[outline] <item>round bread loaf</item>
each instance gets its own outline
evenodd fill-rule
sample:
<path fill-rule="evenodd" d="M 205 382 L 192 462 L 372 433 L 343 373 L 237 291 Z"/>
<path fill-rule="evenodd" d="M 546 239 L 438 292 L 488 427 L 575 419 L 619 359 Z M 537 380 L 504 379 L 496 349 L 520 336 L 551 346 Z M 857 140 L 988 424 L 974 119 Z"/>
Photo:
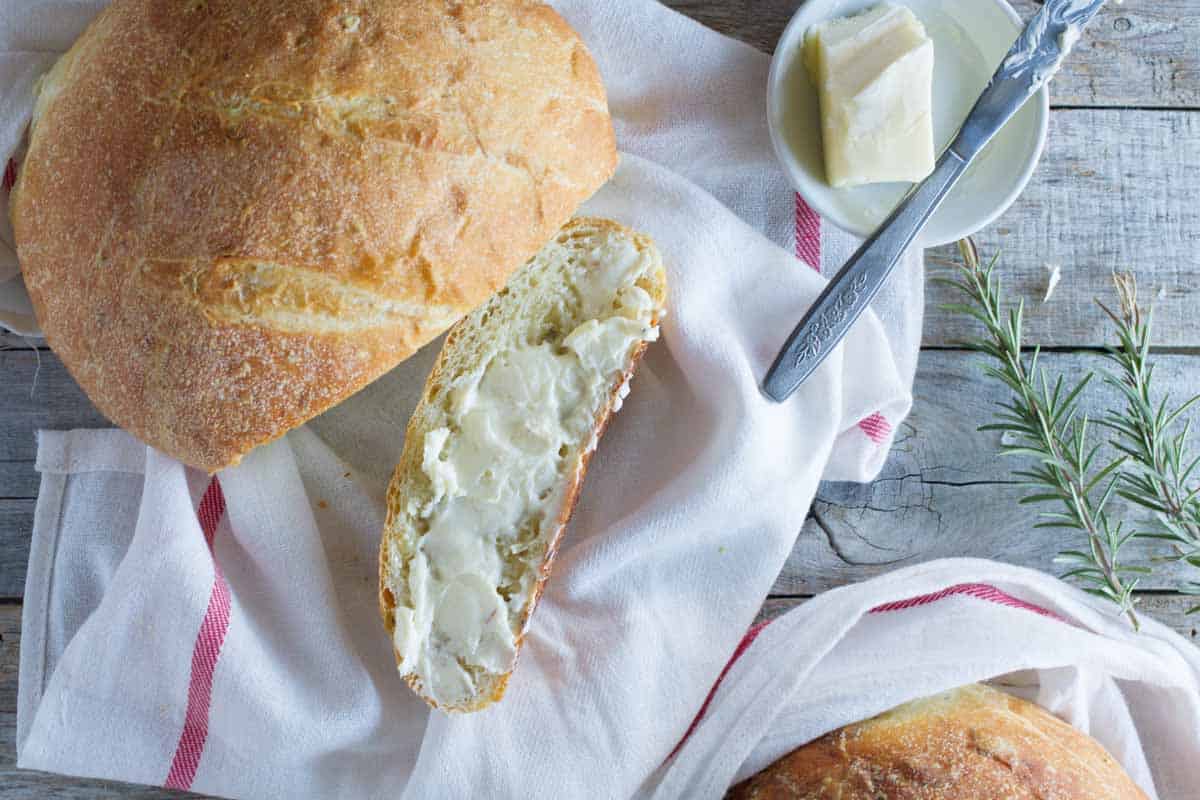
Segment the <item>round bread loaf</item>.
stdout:
<path fill-rule="evenodd" d="M 12 209 L 19 257 L 40 324 L 50 344 L 100 411 L 150 444 L 185 462 L 212 471 L 238 462 L 243 454 L 336 404 L 403 360 L 492 294 L 563 225 L 616 168 L 614 135 L 597 67 L 575 32 L 549 6 L 516 0 L 115 0 L 43 80 Z"/>
<path fill-rule="evenodd" d="M 754 777 L 732 789 L 727 797 L 736 800 L 999 800 L 1147 800 L 1144 795 L 1109 754 L 1097 742 L 1034 704 L 981 685 L 973 685 L 907 704 L 867 721 L 846 726 L 790 753 Z"/>

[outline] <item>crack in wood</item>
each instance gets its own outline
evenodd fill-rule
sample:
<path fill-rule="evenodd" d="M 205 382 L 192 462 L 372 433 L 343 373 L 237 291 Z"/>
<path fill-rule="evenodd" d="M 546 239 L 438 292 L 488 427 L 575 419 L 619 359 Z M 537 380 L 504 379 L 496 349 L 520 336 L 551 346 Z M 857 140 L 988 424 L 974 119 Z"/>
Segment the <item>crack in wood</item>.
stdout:
<path fill-rule="evenodd" d="M 900 563 L 910 559 L 914 556 L 906 556 L 896 559 L 877 561 L 859 561 L 853 558 L 841 548 L 832 529 L 824 520 L 815 506 L 810 511 L 809 517 L 823 533 L 830 548 L 841 561 L 850 566 L 875 567 Z M 892 548 L 882 547 L 871 542 L 867 539 L 851 525 L 847 524 L 853 534 L 869 546 L 882 551 L 896 551 Z"/>
<path fill-rule="evenodd" d="M 924 485 L 954 487 L 991 486 L 1012 485 L 1022 485 L 1022 481 L 995 479 L 956 481 L 926 478 L 925 475 L 926 469 L 916 473 L 908 473 L 896 476 L 882 476 L 877 478 L 870 484 L 861 485 L 874 487 L 882 484 L 902 482 L 915 479 Z M 948 467 L 932 467 L 929 469 L 953 469 Z M 832 504 L 837 504 L 836 501 L 828 501 Z M 854 487 L 861 484 L 849 484 Z M 818 499 L 822 499 L 818 494 Z"/>

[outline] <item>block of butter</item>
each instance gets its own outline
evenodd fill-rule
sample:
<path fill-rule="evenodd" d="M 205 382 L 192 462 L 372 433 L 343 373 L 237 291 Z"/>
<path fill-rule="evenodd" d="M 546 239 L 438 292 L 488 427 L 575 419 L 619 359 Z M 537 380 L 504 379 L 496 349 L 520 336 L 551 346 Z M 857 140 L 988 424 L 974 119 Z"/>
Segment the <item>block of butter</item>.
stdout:
<path fill-rule="evenodd" d="M 932 96 L 933 44 L 911 10 L 886 2 L 861 14 L 816 24 L 805 33 L 804 61 L 819 94 L 826 181 L 835 188 L 890 181 L 920 181 L 935 167 L 931 114 Z"/>

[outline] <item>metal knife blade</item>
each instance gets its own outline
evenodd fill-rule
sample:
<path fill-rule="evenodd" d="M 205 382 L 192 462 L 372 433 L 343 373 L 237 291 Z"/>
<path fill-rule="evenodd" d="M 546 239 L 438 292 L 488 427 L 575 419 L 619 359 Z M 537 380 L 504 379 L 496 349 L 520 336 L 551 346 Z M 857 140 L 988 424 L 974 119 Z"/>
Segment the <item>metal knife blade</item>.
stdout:
<path fill-rule="evenodd" d="M 1052 77 L 1082 29 L 1104 4 L 1104 0 L 1048 0 L 1025 27 L 979 97 L 952 143 L 941 155 L 933 172 L 910 192 L 833 278 L 788 338 L 763 381 L 762 392 L 770 399 L 781 403 L 794 392 L 840 342 L 862 311 L 867 307 L 890 272 L 973 159 L 1022 105 Z"/>
<path fill-rule="evenodd" d="M 961 156 L 969 160 L 993 137 L 1022 105 L 1033 94 L 1055 74 L 1084 27 L 1104 4 L 1104 0 L 1049 0 L 1030 20 L 997 69 L 966 119 L 951 147 Z"/>

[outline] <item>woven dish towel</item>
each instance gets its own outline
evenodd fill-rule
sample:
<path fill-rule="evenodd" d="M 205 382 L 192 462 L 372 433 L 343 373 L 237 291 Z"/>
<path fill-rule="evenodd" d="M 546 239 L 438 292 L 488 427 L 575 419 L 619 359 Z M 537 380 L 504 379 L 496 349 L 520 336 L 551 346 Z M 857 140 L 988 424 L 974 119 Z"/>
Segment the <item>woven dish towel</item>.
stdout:
<path fill-rule="evenodd" d="M 949 559 L 907 568 L 866 582 L 827 592 L 751 633 L 679 752 L 649 785 L 654 798 L 720 797 L 728 785 L 749 777 L 798 746 L 841 726 L 871 717 L 904 702 L 983 680 L 1041 705 L 1096 738 L 1153 800 L 1193 800 L 1200 789 L 1200 650 L 1162 624 L 1142 617 L 1139 633 L 1109 605 L 1040 572 L 982 560 Z"/>

